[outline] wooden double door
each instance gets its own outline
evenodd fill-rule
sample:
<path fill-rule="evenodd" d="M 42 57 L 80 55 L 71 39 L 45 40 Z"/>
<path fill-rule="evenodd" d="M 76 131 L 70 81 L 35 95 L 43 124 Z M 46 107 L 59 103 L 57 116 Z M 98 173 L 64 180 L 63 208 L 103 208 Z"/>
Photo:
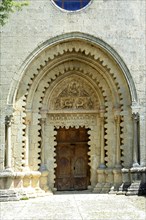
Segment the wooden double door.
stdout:
<path fill-rule="evenodd" d="M 89 162 L 89 158 L 88 153 L 89 149 L 88 142 L 88 138 L 87 129 L 83 128 L 76 129 L 74 128 L 64 129 L 66 128 L 59 128 L 61 129 L 57 129 L 56 142 L 57 140 L 56 153 L 56 159 L 57 167 L 55 171 L 56 178 L 55 181 L 55 187 L 59 190 L 83 190 L 87 189 L 87 188 L 90 183 L 90 168 L 88 164 Z"/>

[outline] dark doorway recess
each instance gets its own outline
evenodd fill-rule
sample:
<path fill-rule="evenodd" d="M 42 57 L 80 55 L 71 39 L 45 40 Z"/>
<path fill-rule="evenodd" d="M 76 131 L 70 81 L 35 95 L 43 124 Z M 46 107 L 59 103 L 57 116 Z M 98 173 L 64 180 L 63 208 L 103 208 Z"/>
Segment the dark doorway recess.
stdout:
<path fill-rule="evenodd" d="M 89 184 L 90 186 L 90 168 L 88 164 L 89 162 L 89 155 L 88 157 L 89 147 L 88 143 L 89 139 L 88 130 L 90 130 L 83 127 L 79 127 L 78 129 L 74 128 L 68 128 L 70 129 L 62 128 L 56 129 L 57 133 L 56 138 L 57 143 L 56 150 L 56 159 L 57 167 L 55 170 L 56 179 L 55 180 L 55 186 L 59 191 L 70 190 L 86 190 L 88 186 Z"/>

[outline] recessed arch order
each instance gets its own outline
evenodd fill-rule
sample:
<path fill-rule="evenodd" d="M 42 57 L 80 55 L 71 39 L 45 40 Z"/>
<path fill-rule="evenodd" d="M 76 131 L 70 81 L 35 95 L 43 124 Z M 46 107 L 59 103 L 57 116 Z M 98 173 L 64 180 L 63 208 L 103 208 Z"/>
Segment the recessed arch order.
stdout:
<path fill-rule="evenodd" d="M 25 72 L 27 71 L 28 67 L 35 70 L 35 67 L 37 70 L 37 66 L 33 63 L 36 63 L 33 61 L 37 60 L 37 63 L 38 67 L 43 64 L 44 61 L 39 63 L 38 58 L 39 56 L 41 60 L 43 56 L 42 54 L 44 50 L 45 53 L 46 49 L 53 48 L 53 45 L 58 45 L 64 41 L 73 40 L 73 41 L 78 40 L 79 40 L 90 43 L 91 46 L 95 45 L 106 53 L 112 58 L 122 71 L 123 75 L 125 78 L 130 91 L 131 99 L 133 103 L 138 103 L 136 89 L 131 75 L 125 63 L 117 52 L 108 44 L 102 40 L 93 36 L 86 34 L 75 32 L 72 33 L 69 33 L 55 37 L 46 41 L 38 46 L 26 59 L 22 65 L 19 71 L 14 78 L 19 79 L 17 80 L 13 80 L 11 84 L 7 101 L 8 105 L 12 106 L 15 99 L 20 82 Z"/>
<path fill-rule="evenodd" d="M 39 46 L 26 60 L 20 70 L 18 80 L 13 83 L 10 90 L 8 100 L 8 105 L 13 106 L 13 112 L 14 122 L 12 126 L 17 127 L 17 134 L 18 138 L 12 135 L 12 145 L 19 150 L 15 158 L 14 165 L 14 169 L 18 171 L 22 170 L 29 166 L 30 170 L 37 171 L 44 165 L 49 172 L 49 187 L 53 189 L 55 178 L 54 170 L 56 166 L 55 157 L 55 148 L 56 144 L 54 139 L 56 132 L 54 128 L 65 127 L 65 128 L 72 127 L 78 128 L 83 127 L 89 128 L 90 138 L 89 144 L 90 148 L 89 154 L 90 160 L 91 179 L 90 181 L 93 189 L 97 183 L 96 171 L 95 167 L 114 168 L 130 167 L 132 164 L 132 154 L 133 132 L 132 111 L 131 107 L 133 103 L 137 102 L 136 90 L 130 73 L 124 62 L 114 49 L 102 40 L 86 34 L 80 33 L 68 33 L 48 40 Z"/>

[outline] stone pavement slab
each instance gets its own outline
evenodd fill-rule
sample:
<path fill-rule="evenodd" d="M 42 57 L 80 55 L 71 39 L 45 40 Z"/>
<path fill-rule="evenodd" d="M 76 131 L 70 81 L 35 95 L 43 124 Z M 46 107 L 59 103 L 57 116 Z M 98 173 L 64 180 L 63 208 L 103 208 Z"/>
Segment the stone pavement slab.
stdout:
<path fill-rule="evenodd" d="M 88 194 L 79 193 L 81 194 L 75 193 L 56 193 L 55 195 L 27 200 L 18 201 L 12 202 L 2 202 L 0 205 L 0 220 L 146 220 L 146 198 L 142 197 L 134 196 L 114 195 L 102 194 L 94 194 L 86 193 Z"/>

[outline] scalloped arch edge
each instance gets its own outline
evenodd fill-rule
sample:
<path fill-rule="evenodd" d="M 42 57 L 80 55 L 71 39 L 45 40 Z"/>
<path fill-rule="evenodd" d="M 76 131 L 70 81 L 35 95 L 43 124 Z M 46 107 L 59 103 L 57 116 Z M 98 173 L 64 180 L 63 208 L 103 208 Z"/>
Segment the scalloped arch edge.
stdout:
<path fill-rule="evenodd" d="M 15 98 L 17 91 L 19 87 L 19 83 L 21 80 L 26 70 L 34 59 L 40 55 L 44 50 L 54 45 L 70 40 L 82 40 L 99 47 L 100 48 L 107 54 L 111 56 L 114 61 L 116 62 L 123 73 L 128 85 L 130 92 L 132 102 L 132 106 L 134 106 L 138 105 L 137 93 L 136 90 L 134 82 L 129 70 L 125 63 L 118 53 L 111 46 L 101 39 L 97 37 L 88 34 L 77 32 L 71 32 L 65 34 L 59 35 L 47 40 L 39 45 L 38 47 L 33 50 L 25 60 L 21 66 L 18 73 L 16 73 L 20 76 L 18 81 L 13 81 L 10 87 L 10 88 L 7 101 L 8 109 L 7 109 L 10 113 L 13 108 L 13 102 Z"/>

